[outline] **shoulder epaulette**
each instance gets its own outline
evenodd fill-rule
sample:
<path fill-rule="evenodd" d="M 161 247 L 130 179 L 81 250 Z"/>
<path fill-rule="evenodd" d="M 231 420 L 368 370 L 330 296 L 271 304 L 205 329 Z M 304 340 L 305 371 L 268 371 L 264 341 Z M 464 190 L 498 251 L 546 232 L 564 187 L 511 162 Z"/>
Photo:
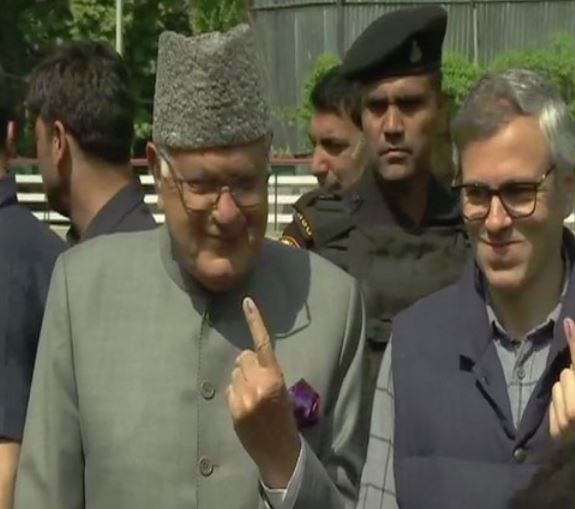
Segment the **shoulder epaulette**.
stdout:
<path fill-rule="evenodd" d="M 294 204 L 294 208 L 297 210 L 302 210 L 316 202 L 319 199 L 323 199 L 327 196 L 333 194 L 321 188 L 317 188 L 302 195 Z"/>

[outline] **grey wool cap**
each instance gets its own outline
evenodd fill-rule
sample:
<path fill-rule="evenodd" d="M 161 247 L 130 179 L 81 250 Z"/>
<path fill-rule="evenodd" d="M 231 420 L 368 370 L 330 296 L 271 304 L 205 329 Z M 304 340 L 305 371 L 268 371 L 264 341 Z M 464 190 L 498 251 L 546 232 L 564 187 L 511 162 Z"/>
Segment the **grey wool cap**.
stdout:
<path fill-rule="evenodd" d="M 213 32 L 191 37 L 187 37 L 170 31 L 160 34 L 154 100 L 153 141 L 158 145 L 180 149 L 195 149 L 236 145 L 257 140 L 269 132 L 271 128 L 270 112 L 265 89 L 262 68 L 253 32 L 247 24 L 241 24 L 226 32 Z"/>

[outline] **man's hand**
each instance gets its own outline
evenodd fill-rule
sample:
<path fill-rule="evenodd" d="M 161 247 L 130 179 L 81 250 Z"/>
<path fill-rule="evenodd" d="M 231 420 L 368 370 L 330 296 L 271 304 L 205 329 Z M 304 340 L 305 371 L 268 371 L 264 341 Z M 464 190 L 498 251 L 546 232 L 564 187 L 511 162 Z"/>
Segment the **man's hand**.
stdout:
<path fill-rule="evenodd" d="M 571 318 L 566 318 L 563 324 L 565 333 L 569 347 L 571 359 L 571 366 L 565 369 L 561 372 L 559 380 L 553 385 L 552 392 L 552 400 L 549 412 L 549 421 L 551 437 L 556 440 L 561 440 L 575 436 L 575 323 Z"/>
<path fill-rule="evenodd" d="M 245 350 L 238 356 L 228 389 L 228 403 L 236 432 L 244 448 L 258 466 L 263 483 L 269 488 L 285 489 L 294 471 L 300 451 L 301 443 L 282 371 L 273 351 L 270 339 L 258 309 L 249 297 L 243 300 L 243 310 L 254 342 L 254 351 Z"/>

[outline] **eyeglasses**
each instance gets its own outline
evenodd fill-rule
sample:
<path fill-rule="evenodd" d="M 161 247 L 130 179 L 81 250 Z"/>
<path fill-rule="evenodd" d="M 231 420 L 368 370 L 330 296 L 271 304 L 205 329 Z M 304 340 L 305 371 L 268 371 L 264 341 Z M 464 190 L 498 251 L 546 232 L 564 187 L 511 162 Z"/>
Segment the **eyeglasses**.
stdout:
<path fill-rule="evenodd" d="M 486 219 L 490 212 L 493 197 L 497 196 L 509 216 L 515 219 L 525 218 L 531 216 L 536 208 L 539 190 L 547 178 L 554 169 L 552 165 L 536 182 L 509 182 L 502 185 L 498 189 L 493 189 L 484 184 L 474 183 L 454 185 L 452 189 L 460 193 L 462 205 L 462 214 L 467 221 L 480 221 Z"/>
<path fill-rule="evenodd" d="M 267 199 L 265 192 L 270 175 L 268 171 L 263 175 L 240 177 L 234 178 L 232 182 L 224 183 L 217 179 L 186 177 L 181 176 L 171 163 L 168 157 L 163 151 L 158 151 L 159 156 L 169 168 L 170 178 L 163 177 L 167 182 L 175 185 L 179 194 L 182 203 L 185 209 L 191 211 L 203 212 L 215 209 L 223 192 L 228 192 L 238 207 L 244 209 L 258 206 Z"/>

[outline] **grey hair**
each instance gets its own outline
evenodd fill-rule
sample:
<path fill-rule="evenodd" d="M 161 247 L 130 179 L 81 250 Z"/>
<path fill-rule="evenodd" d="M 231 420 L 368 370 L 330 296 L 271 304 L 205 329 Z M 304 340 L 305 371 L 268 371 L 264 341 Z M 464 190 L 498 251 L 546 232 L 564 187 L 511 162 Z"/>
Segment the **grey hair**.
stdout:
<path fill-rule="evenodd" d="M 529 116 L 537 120 L 541 130 L 549 145 L 553 163 L 559 171 L 575 172 L 575 121 L 557 88 L 551 81 L 536 72 L 523 69 L 512 69 L 486 75 L 475 85 L 452 122 L 452 134 L 456 149 L 456 158 L 460 161 L 460 155 L 469 142 L 489 138 L 506 126 L 510 121 L 519 116 Z"/>

